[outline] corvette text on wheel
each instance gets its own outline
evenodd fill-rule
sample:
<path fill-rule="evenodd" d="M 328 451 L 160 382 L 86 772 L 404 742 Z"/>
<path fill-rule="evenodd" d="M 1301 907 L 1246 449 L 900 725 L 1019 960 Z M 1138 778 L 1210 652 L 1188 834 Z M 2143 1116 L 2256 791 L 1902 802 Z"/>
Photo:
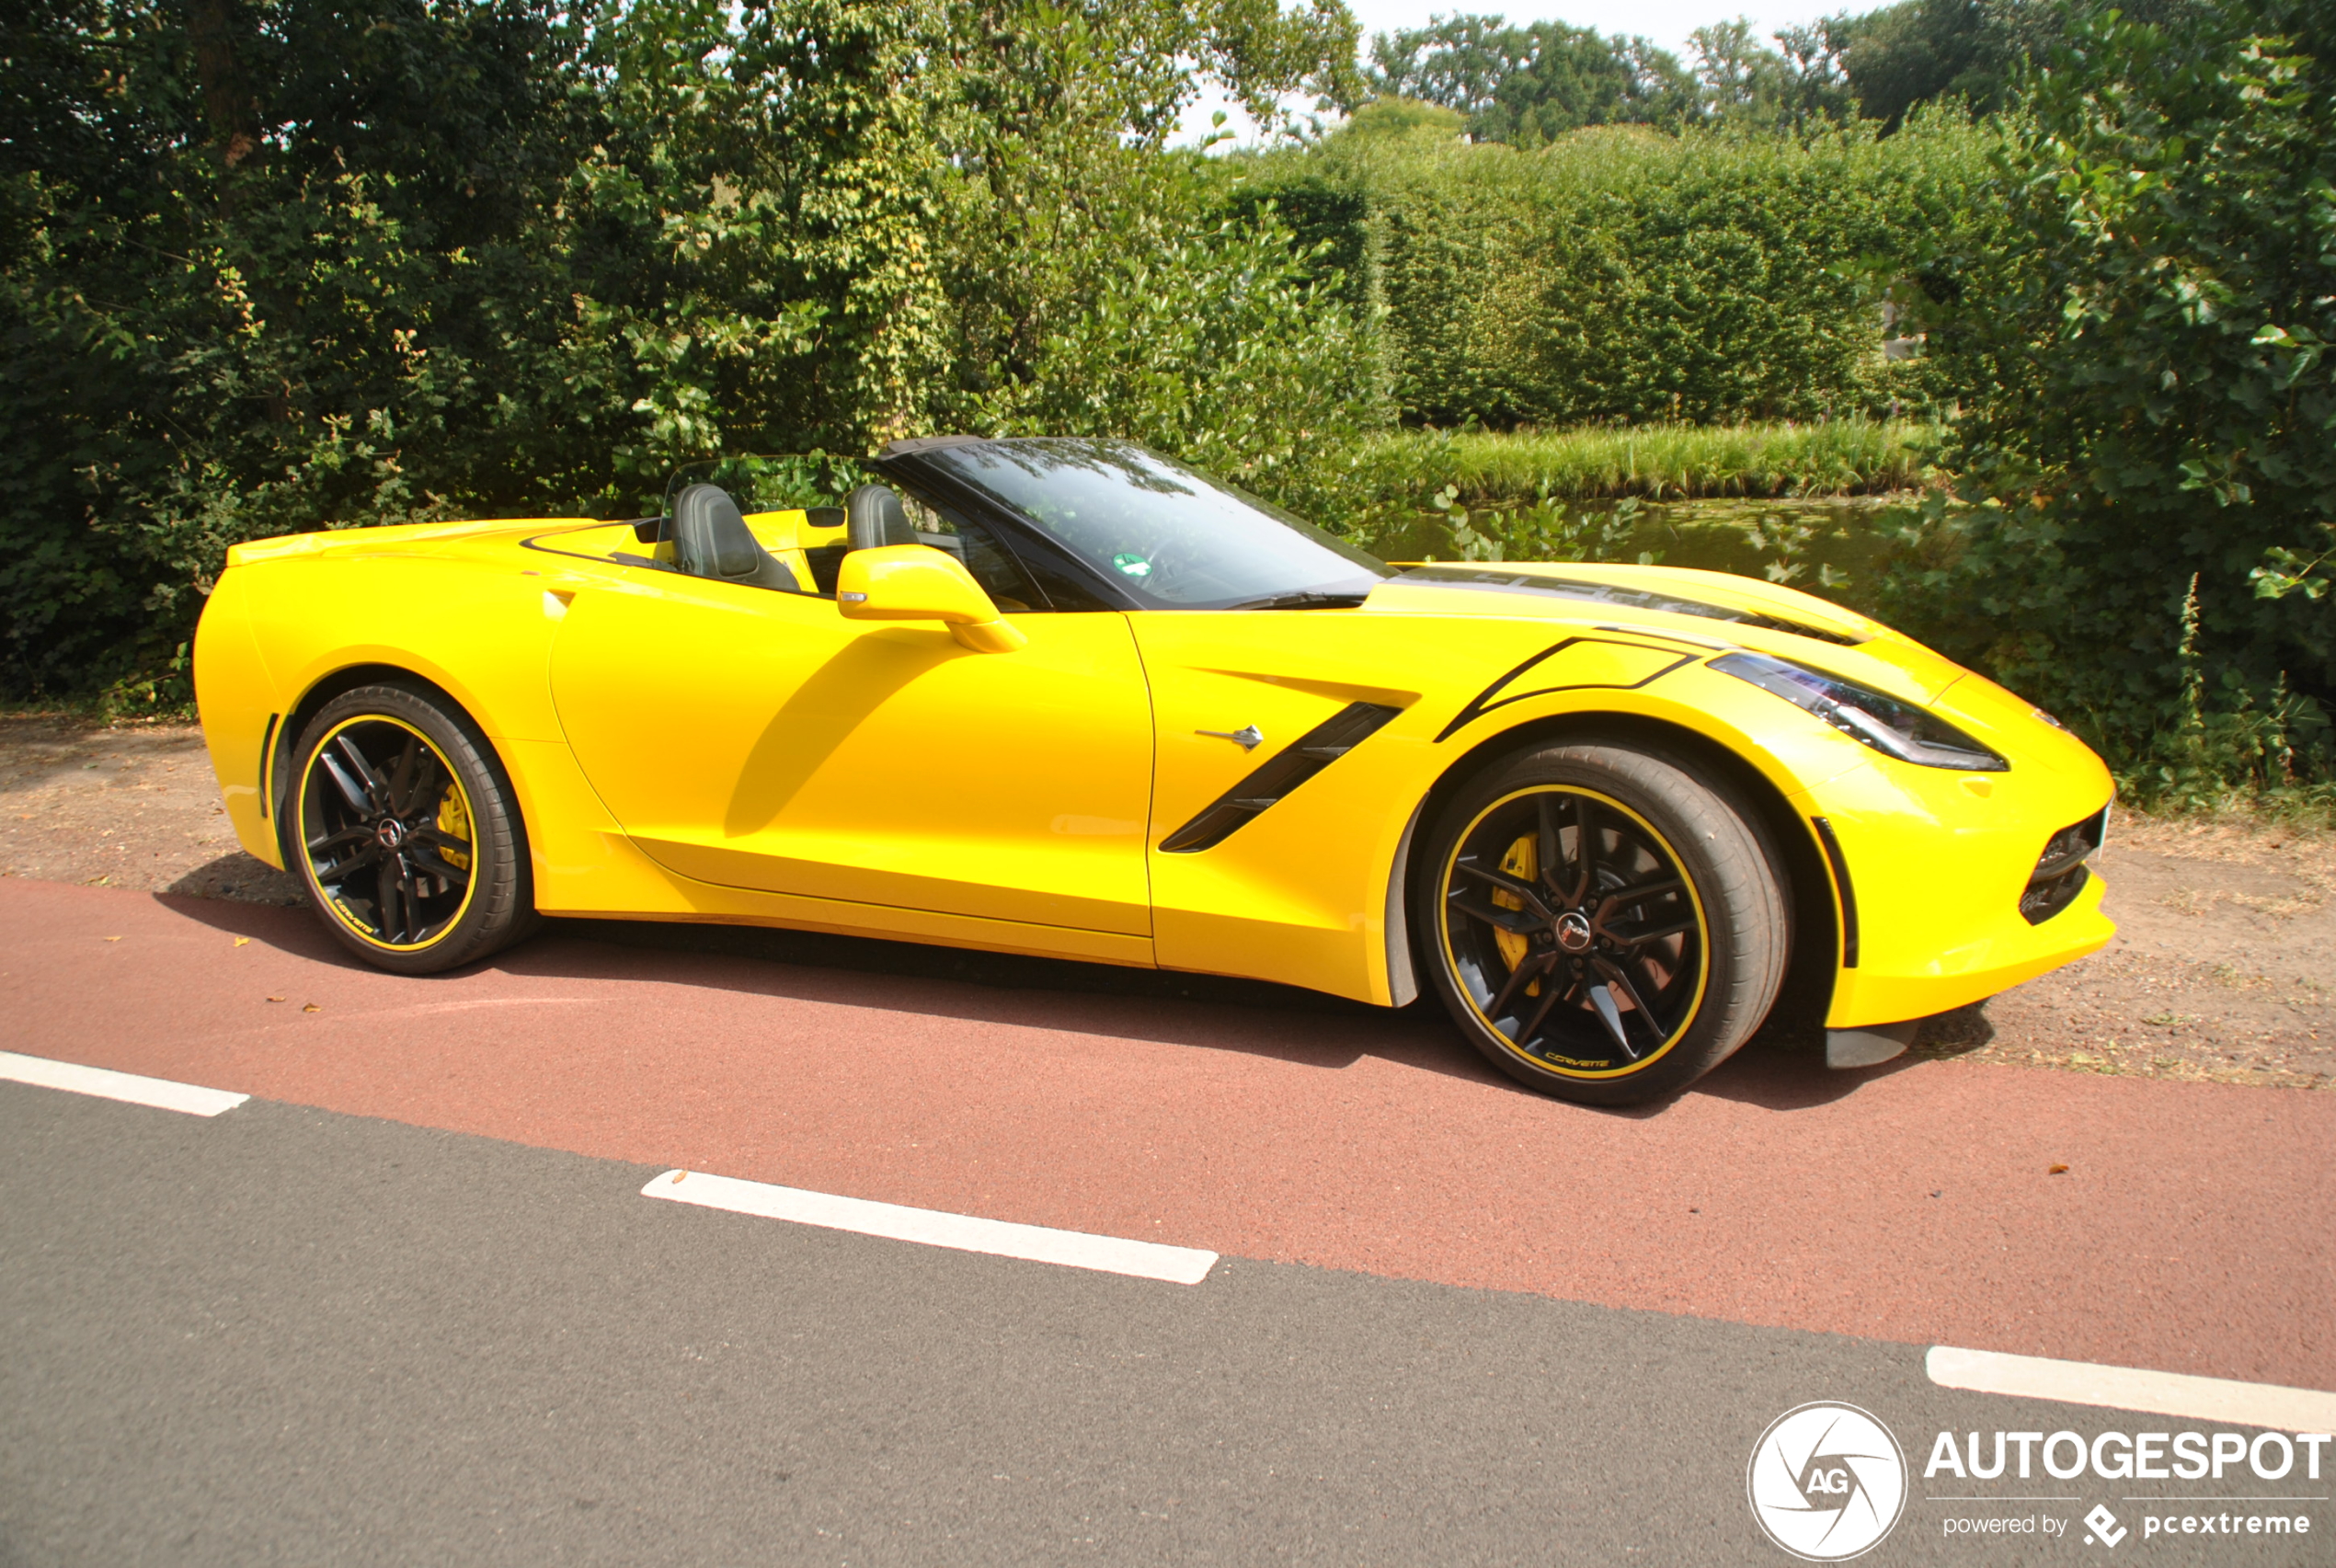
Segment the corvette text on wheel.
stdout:
<path fill-rule="evenodd" d="M 1674 1092 L 1735 1051 L 1781 1003 L 1822 1020 L 1837 1064 L 1876 1061 L 1903 1048 L 1916 1019 L 1980 999 L 2101 947 L 2112 933 L 2086 861 L 2101 841 L 2112 786 L 2101 761 L 2043 713 L 1884 626 L 1811 596 L 1732 576 L 1642 566 L 1387 564 L 1177 463 L 1118 441 L 945 438 L 898 442 L 854 471 L 830 460 L 736 459 L 677 475 L 661 516 L 631 523 L 555 518 L 294 535 L 234 548 L 200 624 L 195 675 L 209 749 L 242 843 L 297 875 L 328 929 L 367 960 L 411 975 L 469 964 L 525 935 L 540 914 L 758 923 L 1269 979 L 1395 1007 L 1432 989 L 1468 1039 L 1507 1073 L 1563 1097 L 1614 1104 Z"/>

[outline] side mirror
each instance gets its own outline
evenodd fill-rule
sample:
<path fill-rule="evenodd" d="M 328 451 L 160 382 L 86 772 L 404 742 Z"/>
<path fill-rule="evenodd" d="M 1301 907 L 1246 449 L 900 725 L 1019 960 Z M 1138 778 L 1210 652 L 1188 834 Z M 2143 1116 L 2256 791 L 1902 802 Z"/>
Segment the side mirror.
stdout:
<path fill-rule="evenodd" d="M 954 638 L 963 647 L 980 652 L 1011 652 L 1026 645 L 1026 635 L 1002 619 L 997 607 L 959 561 L 944 552 L 920 544 L 854 549 L 842 558 L 839 568 L 837 603 L 842 616 L 855 620 L 938 620 L 947 624 Z"/>

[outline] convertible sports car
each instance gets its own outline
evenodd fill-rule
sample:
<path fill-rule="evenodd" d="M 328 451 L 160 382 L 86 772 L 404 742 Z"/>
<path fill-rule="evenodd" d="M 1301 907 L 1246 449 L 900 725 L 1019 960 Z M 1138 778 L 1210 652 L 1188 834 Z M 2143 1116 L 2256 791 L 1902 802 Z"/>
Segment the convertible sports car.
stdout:
<path fill-rule="evenodd" d="M 472 963 L 526 934 L 541 915 L 759 923 L 1269 979 L 1395 1007 L 1432 987 L 1470 1041 L 1523 1082 L 1573 1099 L 1616 1104 L 1673 1092 L 1731 1054 L 1778 1007 L 1823 1025 L 1837 1066 L 1886 1059 L 1922 1017 L 1980 999 L 2101 947 L 2113 933 L 2086 860 L 2102 841 L 2112 784 L 2101 761 L 2043 712 L 1877 623 L 1798 591 L 1717 573 L 1614 565 L 1387 565 L 1206 475 L 1119 441 L 936 438 L 894 442 L 837 508 L 797 485 L 805 464 L 736 461 L 677 477 L 660 518 L 474 522 L 304 534 L 235 546 L 200 623 L 195 671 L 207 742 L 237 835 L 256 856 L 295 871 L 329 929 L 371 962 L 415 975 Z"/>

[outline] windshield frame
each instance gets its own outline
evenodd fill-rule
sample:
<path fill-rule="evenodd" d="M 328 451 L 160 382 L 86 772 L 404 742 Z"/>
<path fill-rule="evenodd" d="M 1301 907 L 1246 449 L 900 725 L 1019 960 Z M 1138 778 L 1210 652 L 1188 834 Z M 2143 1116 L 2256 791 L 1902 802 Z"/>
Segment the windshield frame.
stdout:
<path fill-rule="evenodd" d="M 1229 604 L 1178 604 L 1151 601 L 1062 542 L 1005 498 L 967 481 L 931 456 L 971 446 L 1114 441 L 1117 438 L 945 438 L 929 442 L 900 443 L 868 462 L 889 475 L 899 475 L 905 486 L 945 495 L 960 508 L 994 518 L 1012 532 L 1018 548 L 1036 548 L 1075 571 L 1105 604 L 1124 612 L 1185 613 L 1275 609 L 1274 605 L 1245 601 Z M 1221 478 L 1131 441 L 1119 442 L 1192 472 L 1198 478 L 1259 511 L 1262 522 L 1300 529 L 1334 540 L 1335 536 L 1231 485 Z M 1400 571 L 1348 542 L 1336 539 L 1339 548 L 1361 555 L 1371 567 L 1355 563 L 1357 577 L 1371 576 L 1368 588 L 1357 584 L 1353 598 L 1358 604 L 1369 589 L 1401 576 Z"/>

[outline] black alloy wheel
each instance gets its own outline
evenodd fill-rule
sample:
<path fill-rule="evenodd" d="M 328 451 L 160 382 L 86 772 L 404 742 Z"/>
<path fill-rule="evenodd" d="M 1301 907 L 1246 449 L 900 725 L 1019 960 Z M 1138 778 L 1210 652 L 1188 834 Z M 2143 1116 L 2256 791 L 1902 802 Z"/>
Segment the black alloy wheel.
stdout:
<path fill-rule="evenodd" d="M 1628 1104 L 1679 1089 L 1735 1050 L 1765 1017 L 1781 983 L 1789 947 L 1789 903 L 1756 818 L 1678 758 L 1620 746 L 1574 744 L 1532 750 L 1495 766 L 1450 803 L 1415 880 L 1419 923 L 1433 980 L 1462 1032 L 1505 1071 L 1535 1087 L 1591 1104 Z"/>
<path fill-rule="evenodd" d="M 438 694 L 386 685 L 360 688 L 334 699 L 308 725 L 298 745 L 286 822 L 287 861 L 300 874 L 312 904 L 343 943 L 379 967 L 407 974 L 433 972 L 473 961 L 525 934 L 534 922 L 531 881 L 509 786 L 487 743 L 461 712 Z"/>

